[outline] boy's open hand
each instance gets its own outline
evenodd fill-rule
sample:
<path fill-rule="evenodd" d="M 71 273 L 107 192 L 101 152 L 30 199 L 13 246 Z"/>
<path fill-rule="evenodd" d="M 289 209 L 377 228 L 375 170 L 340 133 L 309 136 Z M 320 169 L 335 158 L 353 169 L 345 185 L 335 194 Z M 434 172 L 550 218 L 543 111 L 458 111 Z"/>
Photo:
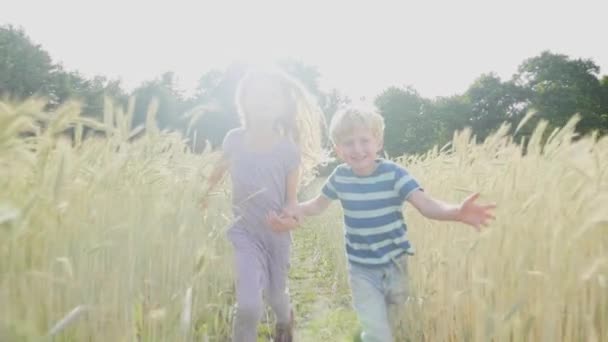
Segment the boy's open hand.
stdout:
<path fill-rule="evenodd" d="M 487 226 L 490 220 L 496 219 L 491 210 L 497 208 L 495 204 L 480 205 L 475 202 L 479 198 L 479 193 L 476 193 L 469 196 L 464 200 L 460 206 L 458 213 L 458 220 L 464 223 L 468 224 L 472 226 L 478 231 L 481 229 L 481 226 Z"/>
<path fill-rule="evenodd" d="M 288 215 L 282 212 L 279 216 L 276 212 L 270 212 L 267 216 L 267 221 L 271 227 L 275 232 L 283 232 L 295 229 L 298 226 L 299 222 L 296 216 Z"/>

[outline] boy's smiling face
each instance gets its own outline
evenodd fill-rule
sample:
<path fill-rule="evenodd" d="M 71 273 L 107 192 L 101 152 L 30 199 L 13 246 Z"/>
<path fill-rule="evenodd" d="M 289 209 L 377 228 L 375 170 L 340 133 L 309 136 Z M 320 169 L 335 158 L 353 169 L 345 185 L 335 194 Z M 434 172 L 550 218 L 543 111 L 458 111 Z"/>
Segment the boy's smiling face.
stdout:
<path fill-rule="evenodd" d="M 375 171 L 376 165 L 376 159 L 378 152 L 382 150 L 383 143 L 382 139 L 374 135 L 371 129 L 363 126 L 357 126 L 351 132 L 346 135 L 336 143 L 335 147 L 338 157 L 350 166 L 355 174 L 361 176 L 366 176 L 371 174 Z"/>

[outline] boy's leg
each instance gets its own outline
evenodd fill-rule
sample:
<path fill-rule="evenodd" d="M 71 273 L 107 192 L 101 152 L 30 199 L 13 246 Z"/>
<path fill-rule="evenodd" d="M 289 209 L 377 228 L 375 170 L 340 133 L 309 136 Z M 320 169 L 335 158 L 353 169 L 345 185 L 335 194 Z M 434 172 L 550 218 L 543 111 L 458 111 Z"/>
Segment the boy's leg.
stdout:
<path fill-rule="evenodd" d="M 398 341 L 405 341 L 405 335 L 407 327 L 406 322 L 406 314 L 405 310 L 409 292 L 409 286 L 407 268 L 407 257 L 405 256 L 394 261 L 396 262 L 391 269 L 388 279 L 389 281 L 387 285 L 388 289 L 387 301 L 388 305 L 389 318 L 393 334 Z"/>
<path fill-rule="evenodd" d="M 385 268 L 368 268 L 350 264 L 350 281 L 353 298 L 354 307 L 363 330 L 361 336 L 362 342 L 392 342 L 393 339 L 389 322 L 383 287 L 383 279 L 385 272 Z"/>
<path fill-rule="evenodd" d="M 257 328 L 263 312 L 263 289 L 265 266 L 262 260 L 259 250 L 246 234 L 236 234 L 231 234 L 231 238 L 235 251 L 236 281 L 236 314 L 233 323 L 233 342 L 252 342 L 257 341 Z"/>

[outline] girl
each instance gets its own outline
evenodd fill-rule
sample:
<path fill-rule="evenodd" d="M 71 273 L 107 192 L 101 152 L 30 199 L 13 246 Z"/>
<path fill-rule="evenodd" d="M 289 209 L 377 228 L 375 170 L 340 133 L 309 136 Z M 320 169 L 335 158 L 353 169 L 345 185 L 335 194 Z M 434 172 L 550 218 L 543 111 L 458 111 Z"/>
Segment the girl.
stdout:
<path fill-rule="evenodd" d="M 298 205 L 296 196 L 300 175 L 305 179 L 310 176 L 321 155 L 321 126 L 323 115 L 302 86 L 278 70 L 258 70 L 250 72 L 241 80 L 237 90 L 236 101 L 242 126 L 229 132 L 224 139 L 221 157 L 210 178 L 207 193 L 221 180 L 226 171 L 230 173 L 232 184 L 232 201 L 235 220 L 226 234 L 234 247 L 236 275 L 236 296 L 237 306 L 233 329 L 233 342 L 257 341 L 257 326 L 263 313 L 263 294 L 275 313 L 277 323 L 274 341 L 292 341 L 294 319 L 287 287 L 291 234 L 274 232 L 269 225 L 266 216 L 270 212 L 278 212 L 285 207 L 289 208 Z"/>

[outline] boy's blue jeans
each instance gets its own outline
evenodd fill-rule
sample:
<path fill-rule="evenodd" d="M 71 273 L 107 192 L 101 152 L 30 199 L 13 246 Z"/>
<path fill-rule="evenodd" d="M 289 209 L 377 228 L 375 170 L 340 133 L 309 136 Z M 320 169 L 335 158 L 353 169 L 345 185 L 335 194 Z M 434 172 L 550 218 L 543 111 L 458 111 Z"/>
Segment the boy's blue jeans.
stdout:
<path fill-rule="evenodd" d="M 349 263 L 349 274 L 354 306 L 363 330 L 361 336 L 363 342 L 390 342 L 395 341 L 395 334 L 400 330 L 404 329 L 404 309 L 408 294 L 407 257 L 403 256 L 387 265 L 379 266 L 366 266 Z"/>

